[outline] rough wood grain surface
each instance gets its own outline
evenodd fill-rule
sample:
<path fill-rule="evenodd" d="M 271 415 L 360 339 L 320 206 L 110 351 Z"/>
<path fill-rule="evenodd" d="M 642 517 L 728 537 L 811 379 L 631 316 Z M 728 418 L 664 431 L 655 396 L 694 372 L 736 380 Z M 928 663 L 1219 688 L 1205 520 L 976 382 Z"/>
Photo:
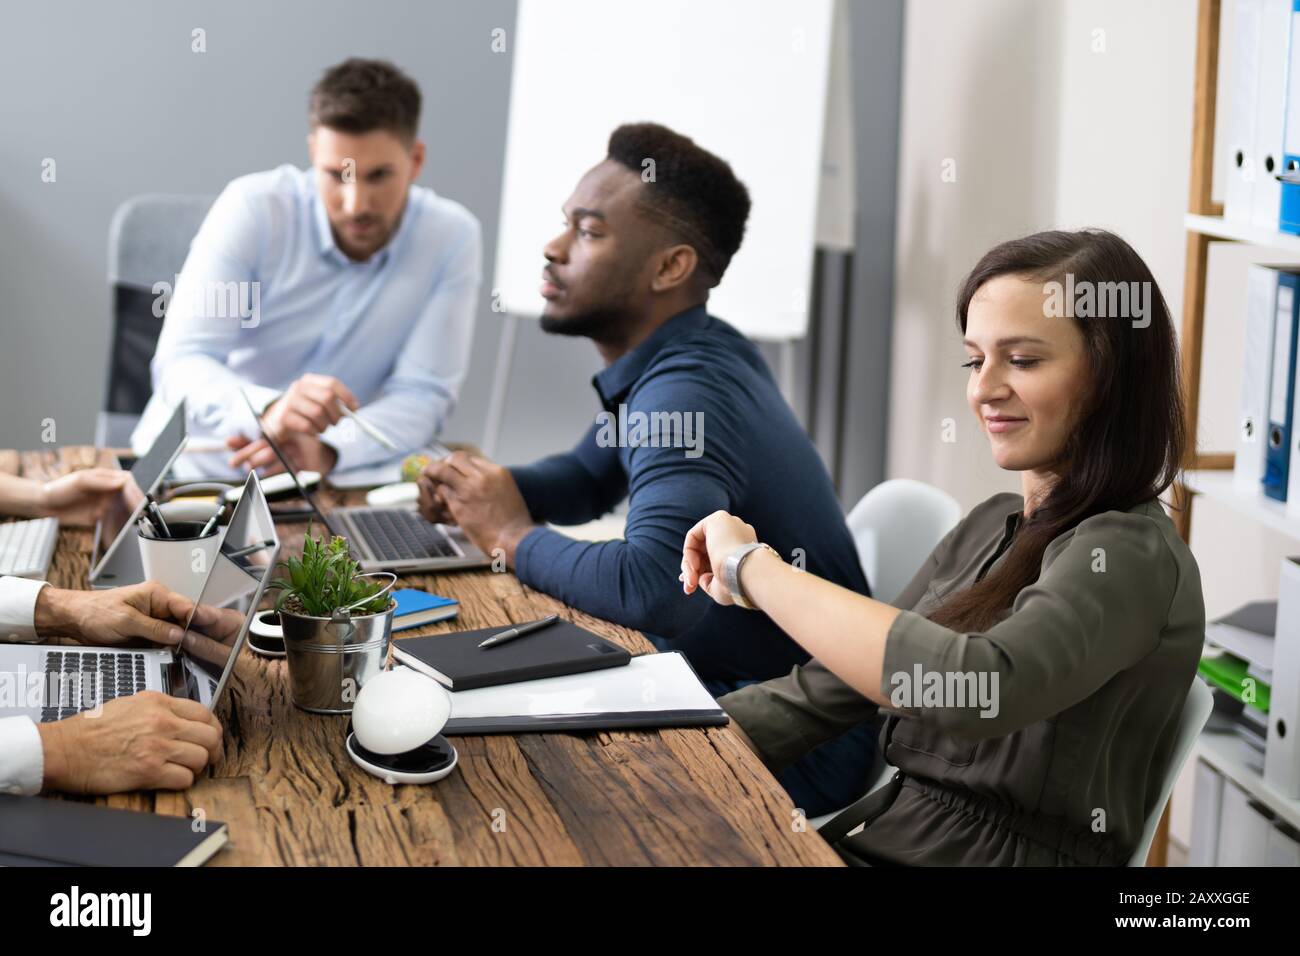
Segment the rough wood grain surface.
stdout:
<path fill-rule="evenodd" d="M 262 659 L 244 648 L 218 714 L 225 728 L 224 757 L 185 792 L 129 793 L 100 799 L 113 806 L 179 816 L 201 815 L 227 823 L 232 843 L 208 865 L 841 865 L 835 852 L 801 819 L 773 777 L 728 728 L 574 734 L 456 737 L 459 763 L 452 775 L 431 786 L 389 786 L 353 765 L 344 748 L 345 717 L 314 716 L 292 705 L 284 661 Z M 403 632 L 397 638 L 522 622 L 555 612 L 640 654 L 654 649 L 639 633 L 590 617 L 521 585 L 513 575 L 475 571 L 450 574 L 404 576 L 398 584 L 455 597 L 462 603 L 459 619 Z M 106 461 L 93 448 L 0 454 L 0 470 L 43 478 Z M 57 587 L 84 588 L 92 540 L 89 530 L 64 529 L 49 577 Z M 306 524 L 281 524 L 284 549 L 300 547 Z"/>

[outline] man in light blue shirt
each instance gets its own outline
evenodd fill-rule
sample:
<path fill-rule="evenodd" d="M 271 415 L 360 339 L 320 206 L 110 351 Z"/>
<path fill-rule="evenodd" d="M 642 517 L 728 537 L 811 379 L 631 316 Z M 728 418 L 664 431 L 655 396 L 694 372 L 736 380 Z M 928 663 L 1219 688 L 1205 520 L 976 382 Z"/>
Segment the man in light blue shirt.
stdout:
<path fill-rule="evenodd" d="M 454 404 L 468 364 L 481 268 L 481 240 L 479 222 L 464 207 L 414 183 L 422 169 L 426 146 L 416 138 L 421 97 L 415 83 L 387 62 L 350 59 L 328 70 L 312 92 L 308 144 L 312 166 L 304 171 L 288 165 L 235 179 L 218 197 L 194 240 L 174 290 L 151 368 L 154 393 L 131 440 L 138 453 L 149 446 L 179 401 L 186 399 L 191 441 L 227 446 L 233 453 L 183 455 L 180 473 L 218 475 L 252 467 L 274 470 L 276 463 L 240 393 L 247 392 L 267 431 L 284 443 L 295 467 L 326 473 L 375 463 L 397 454 L 370 433 L 376 430 L 405 453 L 425 445 L 439 432 Z M 339 402 L 361 413 L 372 429 L 361 429 L 339 409 Z"/>

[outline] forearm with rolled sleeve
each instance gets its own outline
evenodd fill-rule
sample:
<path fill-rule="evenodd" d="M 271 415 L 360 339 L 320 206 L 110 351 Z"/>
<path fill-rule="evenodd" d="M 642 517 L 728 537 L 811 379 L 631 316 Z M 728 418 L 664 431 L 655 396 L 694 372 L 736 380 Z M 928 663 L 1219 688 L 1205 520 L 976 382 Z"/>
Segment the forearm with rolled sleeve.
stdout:
<path fill-rule="evenodd" d="M 925 720 L 958 738 L 981 739 L 1007 735 L 1077 704 L 1155 648 L 1177 585 L 1178 567 L 1152 520 L 1137 514 L 1109 512 L 1083 521 L 1068 540 L 1048 549 L 1038 581 L 1020 591 L 1007 618 L 983 632 L 964 633 L 943 626 L 912 610 L 902 610 L 887 633 L 879 693 L 888 699 L 897 686 L 892 675 L 922 673 L 987 675 L 989 685 L 996 674 L 996 713 L 983 706 L 900 707 L 895 711 L 910 719 Z M 778 769 L 862 720 L 876 706 L 814 660 L 785 676 L 728 694 L 718 701 L 755 744 L 768 767 Z M 907 590 L 907 602 L 914 605 L 925 591 L 921 576 L 933 573 L 933 557 Z M 1098 549 L 1106 554 L 1105 570 L 1096 570 Z"/>
<path fill-rule="evenodd" d="M 891 627 L 886 644 L 880 692 L 888 696 L 895 687 L 892 674 L 912 674 L 918 665 L 923 672 L 982 675 L 995 690 L 996 711 L 972 705 L 900 709 L 911 718 L 926 720 L 954 736 L 977 740 L 1009 734 L 1072 707 L 1156 649 L 1178 582 L 1178 565 L 1153 520 L 1140 514 L 1109 512 L 1084 520 L 1066 542 L 1048 549 L 1038 581 L 1019 592 L 1008 617 L 983 632 L 965 633 L 949 629 L 911 611 L 902 611 Z"/>
<path fill-rule="evenodd" d="M 838 736 L 876 713 L 877 705 L 841 680 L 815 658 L 804 665 L 795 666 L 788 675 L 748 686 L 719 698 L 720 705 L 753 742 L 765 763 L 775 774 L 821 744 Z M 909 583 L 892 603 L 899 608 L 910 608 L 920 601 L 933 578 L 940 561 L 948 550 L 952 537 L 951 531 L 932 552 Z"/>

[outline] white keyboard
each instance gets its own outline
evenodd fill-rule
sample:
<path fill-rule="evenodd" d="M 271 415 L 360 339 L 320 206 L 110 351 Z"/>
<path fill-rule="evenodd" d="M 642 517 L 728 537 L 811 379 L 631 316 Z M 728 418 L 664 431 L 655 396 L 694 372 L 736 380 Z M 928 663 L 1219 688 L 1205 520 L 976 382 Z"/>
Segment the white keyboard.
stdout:
<path fill-rule="evenodd" d="M 0 524 L 0 574 L 37 579 L 44 579 L 49 568 L 57 541 L 59 527 L 57 518 L 49 517 Z"/>

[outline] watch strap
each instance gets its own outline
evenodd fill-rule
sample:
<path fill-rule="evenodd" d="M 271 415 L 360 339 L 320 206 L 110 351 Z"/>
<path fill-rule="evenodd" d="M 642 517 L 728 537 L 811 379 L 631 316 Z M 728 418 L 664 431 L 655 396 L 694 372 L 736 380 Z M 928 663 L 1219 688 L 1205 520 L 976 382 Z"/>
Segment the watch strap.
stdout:
<path fill-rule="evenodd" d="M 774 554 L 778 553 L 766 543 L 754 542 L 742 546 L 734 551 L 726 560 L 723 567 L 723 579 L 734 603 L 738 606 L 745 609 L 753 609 L 753 605 L 744 593 L 740 583 L 740 570 L 745 559 L 756 550 L 764 549 Z"/>

